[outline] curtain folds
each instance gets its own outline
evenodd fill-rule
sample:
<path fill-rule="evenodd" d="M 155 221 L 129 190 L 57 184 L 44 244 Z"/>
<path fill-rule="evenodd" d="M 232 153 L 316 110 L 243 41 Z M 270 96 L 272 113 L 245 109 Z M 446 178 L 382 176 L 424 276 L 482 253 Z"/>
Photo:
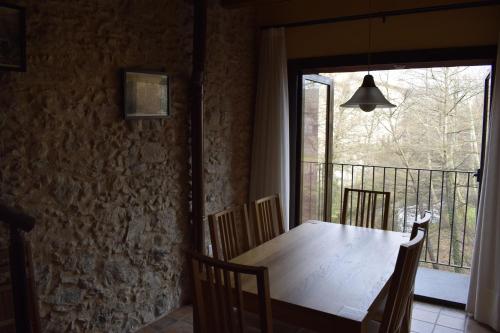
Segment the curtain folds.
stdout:
<path fill-rule="evenodd" d="M 285 43 L 285 32 L 284 28 L 266 30 L 262 32 L 260 48 L 256 103 L 253 137 L 251 174 L 250 179 L 250 200 L 274 194 L 279 193 L 283 207 L 285 230 L 288 230 L 290 181 L 289 136 L 289 111 L 287 65 L 287 59 Z"/>
<path fill-rule="evenodd" d="M 490 326 L 500 332 L 500 65 L 500 38 L 499 40 L 499 49 L 497 53 L 497 64 L 495 76 L 492 106 L 490 113 L 489 133 L 487 143 L 485 160 L 477 222 L 476 235 L 471 272 L 471 276 L 468 299 L 466 310 L 473 315 L 476 320 Z"/>

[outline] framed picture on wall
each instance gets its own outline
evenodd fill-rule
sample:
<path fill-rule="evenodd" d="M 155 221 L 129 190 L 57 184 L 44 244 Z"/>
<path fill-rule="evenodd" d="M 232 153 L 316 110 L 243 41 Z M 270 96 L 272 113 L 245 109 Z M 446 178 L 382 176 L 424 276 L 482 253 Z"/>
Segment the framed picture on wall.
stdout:
<path fill-rule="evenodd" d="M 26 71 L 26 55 L 25 18 L 25 9 L 22 7 L 10 4 L 0 2 L 0 71 L 6 70 L 15 71 Z"/>
<path fill-rule="evenodd" d="M 164 118 L 169 116 L 169 80 L 168 75 L 164 72 L 146 71 L 124 70 L 124 115 L 126 119 Z"/>

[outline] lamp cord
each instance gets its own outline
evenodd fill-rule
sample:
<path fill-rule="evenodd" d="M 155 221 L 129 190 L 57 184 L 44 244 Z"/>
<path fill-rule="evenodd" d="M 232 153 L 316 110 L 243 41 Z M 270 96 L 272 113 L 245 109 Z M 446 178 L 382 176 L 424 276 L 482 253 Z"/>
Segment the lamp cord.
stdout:
<path fill-rule="evenodd" d="M 369 47 L 368 52 L 368 74 L 370 74 L 371 64 L 371 48 L 372 30 L 372 20 L 373 19 L 369 18 L 369 22 L 368 47 Z M 369 13 L 371 13 L 372 1 L 370 0 L 368 0 L 369 4 Z"/>

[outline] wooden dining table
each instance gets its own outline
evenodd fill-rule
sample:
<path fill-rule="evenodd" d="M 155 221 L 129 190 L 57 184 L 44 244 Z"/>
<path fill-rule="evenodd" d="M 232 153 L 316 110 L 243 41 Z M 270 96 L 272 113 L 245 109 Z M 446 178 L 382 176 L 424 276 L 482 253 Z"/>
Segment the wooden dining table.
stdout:
<path fill-rule="evenodd" d="M 366 332 L 368 323 L 385 295 L 394 269 L 400 245 L 409 240 L 409 235 L 398 232 L 386 231 L 318 221 L 309 221 L 231 260 L 233 263 L 267 267 L 269 272 L 270 292 L 273 318 L 288 323 L 320 332 Z M 256 282 L 250 279 L 244 279 L 242 285 L 246 300 L 251 304 L 256 301 Z"/>

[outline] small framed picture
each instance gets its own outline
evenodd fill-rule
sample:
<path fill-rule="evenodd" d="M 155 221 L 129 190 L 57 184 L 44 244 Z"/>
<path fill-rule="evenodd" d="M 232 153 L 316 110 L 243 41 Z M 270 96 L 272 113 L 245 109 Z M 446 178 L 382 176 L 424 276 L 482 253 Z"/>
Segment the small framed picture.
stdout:
<path fill-rule="evenodd" d="M 26 50 L 25 23 L 25 9 L 19 6 L 0 2 L 0 70 L 21 71 L 26 71 Z"/>
<path fill-rule="evenodd" d="M 124 72 L 124 113 L 125 119 L 166 118 L 169 114 L 169 79 L 167 74 L 163 72 L 126 70 Z"/>

